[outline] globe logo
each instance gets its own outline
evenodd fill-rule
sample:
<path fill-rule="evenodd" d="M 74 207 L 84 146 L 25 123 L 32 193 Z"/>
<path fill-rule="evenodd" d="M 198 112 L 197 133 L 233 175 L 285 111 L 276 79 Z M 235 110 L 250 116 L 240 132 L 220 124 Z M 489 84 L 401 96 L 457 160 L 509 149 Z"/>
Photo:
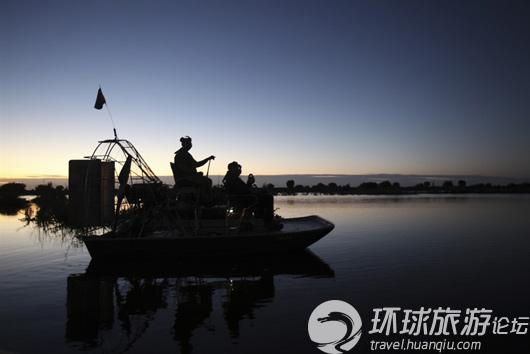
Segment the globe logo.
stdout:
<path fill-rule="evenodd" d="M 308 322 L 308 331 L 311 341 L 315 343 L 320 350 L 329 354 L 336 354 L 348 352 L 357 344 L 361 336 L 362 322 L 359 314 L 355 308 L 346 302 L 339 300 L 329 300 L 318 305 L 312 312 Z"/>

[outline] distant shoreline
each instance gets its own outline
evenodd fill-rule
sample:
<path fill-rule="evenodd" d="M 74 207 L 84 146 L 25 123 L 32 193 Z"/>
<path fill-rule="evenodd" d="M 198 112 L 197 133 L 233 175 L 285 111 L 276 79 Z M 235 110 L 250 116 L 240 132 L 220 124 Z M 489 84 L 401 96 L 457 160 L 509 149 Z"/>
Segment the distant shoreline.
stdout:
<path fill-rule="evenodd" d="M 321 183 L 325 184 L 334 183 L 338 185 L 343 185 L 358 186 L 364 183 L 368 183 L 372 182 L 379 183 L 386 181 L 393 183 L 398 183 L 404 187 L 410 187 L 427 182 L 435 186 L 440 186 L 447 181 L 451 181 L 456 185 L 460 179 L 466 181 L 467 185 L 483 184 L 500 185 L 530 183 L 530 176 L 526 178 L 503 177 L 495 176 L 465 175 L 412 175 L 390 174 L 361 174 L 357 175 L 339 174 L 287 174 L 285 175 L 255 175 L 256 181 L 256 185 L 261 186 L 265 184 L 272 184 L 278 187 L 285 187 L 288 180 L 294 180 L 296 185 L 311 186 L 315 186 Z M 44 176 L 39 178 L 35 177 L 21 178 L 0 178 L 0 185 L 12 182 L 26 184 L 27 189 L 34 189 L 37 185 L 50 183 L 67 187 L 68 183 L 68 177 Z M 219 175 L 211 175 L 210 177 L 214 185 L 221 183 L 223 176 Z M 160 179 L 167 184 L 173 184 L 173 176 L 160 176 Z"/>
<path fill-rule="evenodd" d="M 321 183 L 311 186 L 296 185 L 294 180 L 288 180 L 285 187 L 277 187 L 272 184 L 263 184 L 262 189 L 275 196 L 300 196 L 317 195 L 358 196 L 362 195 L 381 196 L 389 196 L 438 195 L 443 196 L 473 194 L 530 194 L 530 183 L 522 183 L 518 184 L 512 183 L 505 185 L 479 184 L 467 185 L 466 181 L 460 180 L 455 184 L 449 180 L 445 181 L 442 185 L 434 185 L 427 181 L 410 187 L 402 186 L 396 182 L 384 181 L 379 183 L 373 182 L 365 182 L 355 187 L 348 184 L 344 185 L 339 185 L 333 182 L 326 184 Z M 28 189 L 24 183 L 7 183 L 0 185 L 0 214 L 14 215 L 20 210 L 26 208 L 29 204 L 28 196 L 36 196 L 35 200 L 39 200 L 46 204 L 54 205 L 62 210 L 66 207 L 69 193 L 68 189 L 61 185 L 55 186 L 51 183 L 44 185 L 39 185 L 32 189 Z M 212 188 L 219 190 L 221 187 L 216 186 Z"/>
<path fill-rule="evenodd" d="M 364 182 L 356 186 L 348 184 L 342 185 L 332 182 L 325 184 L 320 182 L 315 185 L 306 185 L 296 184 L 296 181 L 291 179 L 286 182 L 285 186 L 276 186 L 271 183 L 256 186 L 261 188 L 274 195 L 287 195 L 291 196 L 302 195 L 406 195 L 436 194 L 439 195 L 462 194 L 530 194 L 530 183 L 518 183 L 498 184 L 484 183 L 468 184 L 466 180 L 458 180 L 456 183 L 451 180 L 447 180 L 440 184 L 435 184 L 428 181 L 411 186 L 403 186 L 397 182 L 392 182 L 388 180 L 380 182 Z M 69 194 L 67 188 L 60 184 L 55 186 L 52 182 L 38 185 L 33 188 L 29 188 L 23 183 L 15 183 L 11 182 L 0 185 L 0 199 L 5 202 L 12 197 L 39 195 L 39 190 L 43 191 L 52 188 L 63 190 L 65 194 Z M 212 188 L 222 188 L 219 185 Z"/>

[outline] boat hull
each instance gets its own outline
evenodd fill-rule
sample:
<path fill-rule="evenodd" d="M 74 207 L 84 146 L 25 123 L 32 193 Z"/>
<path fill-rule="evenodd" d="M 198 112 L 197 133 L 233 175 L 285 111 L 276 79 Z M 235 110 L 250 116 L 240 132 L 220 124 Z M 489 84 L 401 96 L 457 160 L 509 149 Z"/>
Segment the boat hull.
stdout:
<path fill-rule="evenodd" d="M 90 254 L 93 259 L 114 259 L 118 258 L 145 259 L 184 257 L 205 256 L 220 256 L 238 254 L 243 254 L 247 255 L 291 252 L 303 250 L 326 235 L 334 228 L 333 224 L 326 220 L 317 216 L 307 216 L 309 217 L 282 219 L 283 229 L 276 231 L 215 235 L 171 237 L 121 238 L 105 236 L 86 236 L 83 240 Z"/>
<path fill-rule="evenodd" d="M 190 259 L 168 259 L 161 258 L 146 260 L 122 261 L 92 260 L 84 273 L 86 277 L 117 278 L 121 277 L 130 278 L 176 278 L 189 277 L 212 278 L 238 278 L 257 277 L 265 275 L 290 275 L 298 277 L 312 277 L 316 278 L 333 277 L 335 273 L 328 264 L 307 249 L 299 252 L 256 255 L 243 255 L 216 257 L 209 256 L 203 257 L 194 257 Z"/>

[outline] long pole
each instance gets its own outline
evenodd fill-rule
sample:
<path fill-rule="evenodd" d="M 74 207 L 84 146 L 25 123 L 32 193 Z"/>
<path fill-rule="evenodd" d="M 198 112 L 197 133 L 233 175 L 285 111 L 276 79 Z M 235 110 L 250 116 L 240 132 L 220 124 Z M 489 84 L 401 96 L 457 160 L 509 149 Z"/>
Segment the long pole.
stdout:
<path fill-rule="evenodd" d="M 209 172 L 211 160 L 209 160 L 208 163 L 207 172 L 207 176 L 206 177 L 210 176 L 209 175 Z"/>
<path fill-rule="evenodd" d="M 105 106 L 106 108 L 112 123 L 113 129 L 114 137 L 116 140 L 118 139 L 116 130 L 114 121 L 111 113 L 107 103 L 105 101 Z"/>
<path fill-rule="evenodd" d="M 105 106 L 111 121 L 113 128 L 114 137 L 116 140 L 118 139 L 116 129 L 114 120 L 108 105 L 106 101 L 106 98 L 104 98 L 104 104 Z M 102 85 L 99 85 L 99 88 L 102 93 L 101 86 Z"/>

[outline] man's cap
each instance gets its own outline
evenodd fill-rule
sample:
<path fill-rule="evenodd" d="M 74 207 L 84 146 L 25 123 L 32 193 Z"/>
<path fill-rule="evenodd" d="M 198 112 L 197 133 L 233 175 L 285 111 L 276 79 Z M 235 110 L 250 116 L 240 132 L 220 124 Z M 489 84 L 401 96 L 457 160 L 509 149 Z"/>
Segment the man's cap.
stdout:
<path fill-rule="evenodd" d="M 241 168 L 241 165 L 238 164 L 238 162 L 234 161 L 228 164 L 228 170 L 231 170 L 237 168 Z"/>

